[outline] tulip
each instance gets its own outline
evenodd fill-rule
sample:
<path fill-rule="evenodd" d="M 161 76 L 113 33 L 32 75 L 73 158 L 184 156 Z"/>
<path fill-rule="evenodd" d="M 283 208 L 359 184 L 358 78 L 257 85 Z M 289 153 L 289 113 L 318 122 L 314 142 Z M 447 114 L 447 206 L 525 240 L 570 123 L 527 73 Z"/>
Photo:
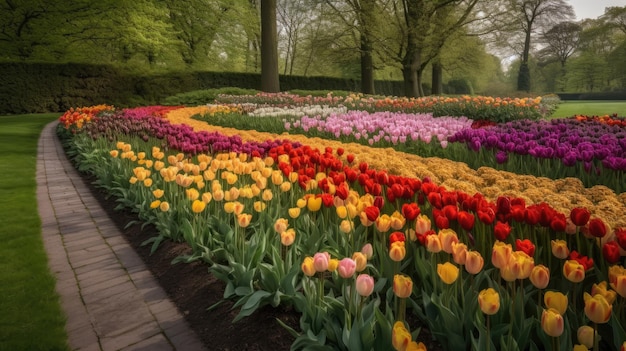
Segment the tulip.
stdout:
<path fill-rule="evenodd" d="M 622 270 L 621 274 L 614 274 L 616 273 L 611 274 L 611 269 L 609 272 L 610 285 L 615 291 L 618 294 L 623 298 L 626 298 L 626 271 Z M 613 270 L 614 273 L 617 270 Z M 619 266 L 614 266 L 617 267 Z"/>
<path fill-rule="evenodd" d="M 542 328 L 546 334 L 553 337 L 557 337 L 561 335 L 564 330 L 564 321 L 562 315 L 556 310 L 552 308 L 544 309 L 541 318 L 541 324 Z"/>
<path fill-rule="evenodd" d="M 404 275 L 400 274 L 395 274 L 393 282 L 393 290 L 396 296 L 400 298 L 408 298 L 412 293 L 413 286 L 413 282 L 409 276 Z"/>
<path fill-rule="evenodd" d="M 590 211 L 585 208 L 573 208 L 570 213 L 570 218 L 573 224 L 577 226 L 582 226 L 586 225 L 590 218 Z"/>
<path fill-rule="evenodd" d="M 313 196 L 309 196 L 306 203 L 307 209 L 311 212 L 316 212 L 320 210 L 322 203 L 322 199 L 321 197 Z"/>
<path fill-rule="evenodd" d="M 338 273 L 342 278 L 347 279 L 353 276 L 356 270 L 356 263 L 353 259 L 349 258 L 343 258 L 343 259 L 339 261 L 337 269 Z"/>
<path fill-rule="evenodd" d="M 458 215 L 457 216 L 457 220 L 462 228 L 467 231 L 471 231 L 474 226 L 475 222 L 475 218 L 474 215 L 466 211 L 459 211 Z"/>
<path fill-rule="evenodd" d="M 345 206 L 340 206 L 336 207 L 336 212 L 337 216 L 341 219 L 345 219 L 346 218 L 348 214 L 347 209 Z"/>
<path fill-rule="evenodd" d="M 255 201 L 253 204 L 253 209 L 257 212 L 261 212 L 265 210 L 267 206 L 265 202 L 259 201 Z"/>
<path fill-rule="evenodd" d="M 285 246 L 289 246 L 293 244 L 295 240 L 295 236 L 296 234 L 294 228 L 290 228 L 280 233 L 281 240 L 281 244 Z"/>
<path fill-rule="evenodd" d="M 280 234 L 286 230 L 288 228 L 289 224 L 287 219 L 283 218 L 280 218 L 276 220 L 274 224 L 274 230 L 279 234 Z"/>
<path fill-rule="evenodd" d="M 506 244 L 500 241 L 495 241 L 492 251 L 492 263 L 496 268 L 500 268 L 505 267 L 509 261 L 512 254 L 512 247 L 510 244 Z"/>
<path fill-rule="evenodd" d="M 442 244 L 440 239 L 438 235 L 428 235 L 426 238 L 426 247 L 429 252 L 433 253 L 437 253 L 441 251 L 442 251 Z"/>
<path fill-rule="evenodd" d="M 373 256 L 373 247 L 371 243 L 367 243 L 362 247 L 361 252 L 362 253 L 365 255 L 368 260 L 372 258 Z"/>
<path fill-rule="evenodd" d="M 329 264 L 330 256 L 328 252 L 319 252 L 313 255 L 313 263 L 314 267 L 317 272 L 323 272 L 327 270 Z"/>
<path fill-rule="evenodd" d="M 606 281 L 603 281 L 597 284 L 593 284 L 591 290 L 591 295 L 594 296 L 594 295 L 599 294 L 603 296 L 607 300 L 609 304 L 613 304 L 615 300 L 617 295 L 616 291 L 607 289 L 607 285 L 608 285 Z"/>
<path fill-rule="evenodd" d="M 339 260 L 337 259 L 330 259 L 328 264 L 328 268 L 327 268 L 329 272 L 333 272 L 336 271 L 339 265 Z"/>
<path fill-rule="evenodd" d="M 309 256 L 305 257 L 301 266 L 301 268 L 303 272 L 306 276 L 312 277 L 316 274 L 316 270 L 314 266 L 314 264 L 313 257 Z"/>
<path fill-rule="evenodd" d="M 192 211 L 195 213 L 199 213 L 203 211 L 205 209 L 206 205 L 203 201 L 199 200 L 194 200 L 192 204 Z"/>
<path fill-rule="evenodd" d="M 201 198 L 203 202 L 207 204 L 211 202 L 212 200 L 212 194 L 210 192 L 206 192 L 202 194 Z"/>
<path fill-rule="evenodd" d="M 459 268 L 449 262 L 445 262 L 447 263 L 437 265 L 437 272 L 440 278 L 444 283 L 448 284 L 452 284 L 457 280 L 459 273 Z"/>
<path fill-rule="evenodd" d="M 170 206 L 168 202 L 162 201 L 159 207 L 159 209 L 163 212 L 168 212 L 170 208 Z"/>
<path fill-rule="evenodd" d="M 521 240 L 517 238 L 515 244 L 517 252 L 518 251 L 522 251 L 526 253 L 530 257 L 534 256 L 535 249 L 535 245 L 528 239 Z"/>
<path fill-rule="evenodd" d="M 492 288 L 488 288 L 481 291 L 478 296 L 478 301 L 481 311 L 485 314 L 489 315 L 493 315 L 497 313 L 500 307 L 500 301 L 499 294 Z"/>
<path fill-rule="evenodd" d="M 452 254 L 454 262 L 460 265 L 465 265 L 467 259 L 467 255 L 468 249 L 466 244 L 457 242 L 452 244 Z"/>
<path fill-rule="evenodd" d="M 347 234 L 351 233 L 351 232 L 353 228 L 353 223 L 351 220 L 345 219 L 341 221 L 339 228 L 342 233 Z"/>
<path fill-rule="evenodd" d="M 615 241 L 610 241 L 605 243 L 602 247 L 602 254 L 603 256 L 609 264 L 613 264 L 618 263 L 621 258 L 620 252 L 620 248 L 619 244 Z"/>
<path fill-rule="evenodd" d="M 417 217 L 415 226 L 416 226 L 415 230 L 417 234 L 422 234 L 422 235 L 429 231 L 431 228 L 431 222 L 428 216 L 422 214 Z"/>
<path fill-rule="evenodd" d="M 503 241 L 510 235 L 511 229 L 510 225 L 507 223 L 505 223 L 498 221 L 495 226 L 494 229 L 494 234 L 497 240 Z"/>
<path fill-rule="evenodd" d="M 359 274 L 356 279 L 356 290 L 359 295 L 365 297 L 367 297 L 371 295 L 374 289 L 374 280 L 370 275 L 366 274 Z"/>
<path fill-rule="evenodd" d="M 512 255 L 515 261 L 515 265 L 517 266 L 514 270 L 516 273 L 516 279 L 525 279 L 529 277 L 534 267 L 534 259 L 526 254 L 524 251 L 515 251 Z"/>
<path fill-rule="evenodd" d="M 359 272 L 363 271 L 366 267 L 367 263 L 367 258 L 365 254 L 361 252 L 355 252 L 352 257 L 352 258 L 356 263 L 356 271 Z"/>
<path fill-rule="evenodd" d="M 567 296 L 560 292 L 551 291 L 547 291 L 544 296 L 544 302 L 547 308 L 557 310 L 559 314 L 563 315 L 567 309 L 568 305 L 568 300 Z"/>
<path fill-rule="evenodd" d="M 399 230 L 403 228 L 406 223 L 406 219 L 405 218 L 400 212 L 396 211 L 394 211 L 390 217 L 391 224 L 391 228 L 394 230 Z"/>
<path fill-rule="evenodd" d="M 299 217 L 301 210 L 299 207 L 293 207 L 295 208 L 290 208 L 288 209 L 288 213 L 290 217 L 290 218 L 294 219 Z"/>
<path fill-rule="evenodd" d="M 584 266 L 575 260 L 568 260 L 564 263 L 563 270 L 563 275 L 570 281 L 576 283 L 581 282 L 585 277 L 585 270 Z"/>
<path fill-rule="evenodd" d="M 247 227 L 250 223 L 252 218 L 252 215 L 250 214 L 243 214 L 243 213 L 237 215 L 237 221 L 239 226 L 243 228 Z"/>
<path fill-rule="evenodd" d="M 612 310 L 612 306 L 608 302 L 602 295 L 598 294 L 592 296 L 586 292 L 584 294 L 584 310 L 586 315 L 592 322 L 600 324 L 608 322 L 611 316 Z"/>
<path fill-rule="evenodd" d="M 568 247 L 566 241 L 562 240 L 552 240 L 551 243 L 552 252 L 554 256 L 560 259 L 564 259 L 568 257 L 570 252 Z"/>
<path fill-rule="evenodd" d="M 375 224 L 378 231 L 382 233 L 389 231 L 391 227 L 391 219 L 389 215 L 385 214 L 384 214 L 380 216 L 375 220 Z"/>
<path fill-rule="evenodd" d="M 452 253 L 452 245 L 455 243 L 459 242 L 459 240 L 457 234 L 454 230 L 450 229 L 443 229 L 439 231 L 438 235 L 441 242 L 443 251 L 447 253 Z"/>
<path fill-rule="evenodd" d="M 594 346 L 594 334 L 595 336 L 596 344 L 599 338 L 597 332 L 591 327 L 589 326 L 582 326 L 578 328 L 577 333 L 577 338 L 578 342 L 585 346 L 587 348 L 593 348 Z"/>
<path fill-rule="evenodd" d="M 427 351 L 426 345 L 421 342 L 417 343 L 416 341 L 411 341 L 405 350 L 406 351 Z"/>
<path fill-rule="evenodd" d="M 396 241 L 391 244 L 389 251 L 389 255 L 392 260 L 396 262 L 400 262 L 405 257 L 406 253 L 405 242 L 403 241 Z"/>
<path fill-rule="evenodd" d="M 588 230 L 590 235 L 594 237 L 600 238 L 604 237 L 607 233 L 607 227 L 604 222 L 600 219 L 598 218 L 594 218 L 589 221 L 587 225 L 588 225 Z"/>
<path fill-rule="evenodd" d="M 394 323 L 392 330 L 392 345 L 396 351 L 406 351 L 409 344 L 412 340 L 411 334 L 406 328 L 403 321 L 398 321 Z"/>
<path fill-rule="evenodd" d="M 476 251 L 467 251 L 466 256 L 465 268 L 467 272 L 471 274 L 475 274 L 479 273 L 482 269 L 484 265 L 484 260 L 480 252 Z"/>
<path fill-rule="evenodd" d="M 550 269 L 543 265 L 536 265 L 532 270 L 529 279 L 534 286 L 539 289 L 545 289 L 549 283 L 550 279 Z"/>

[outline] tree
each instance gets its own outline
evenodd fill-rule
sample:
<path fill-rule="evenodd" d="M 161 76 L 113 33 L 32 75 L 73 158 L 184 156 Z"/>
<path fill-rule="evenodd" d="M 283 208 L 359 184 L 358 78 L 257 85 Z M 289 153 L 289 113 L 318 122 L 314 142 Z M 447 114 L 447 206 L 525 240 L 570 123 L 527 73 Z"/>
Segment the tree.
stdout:
<path fill-rule="evenodd" d="M 572 6 L 567 3 L 566 0 L 510 0 L 511 18 L 510 23 L 514 24 L 513 31 L 521 31 L 523 38 L 523 43 L 520 55 L 521 61 L 517 79 L 517 90 L 529 92 L 531 89 L 531 79 L 530 70 L 528 65 L 532 46 L 532 36 L 538 29 L 548 27 L 553 24 L 561 21 L 574 18 L 574 12 Z"/>
<path fill-rule="evenodd" d="M 573 22 L 565 21 L 557 24 L 541 35 L 541 42 L 545 44 L 546 46 L 541 52 L 544 56 L 555 59 L 560 63 L 562 68 L 564 68 L 568 58 L 575 52 L 578 47 L 580 39 L 580 34 L 583 28 L 578 24 Z"/>
<path fill-rule="evenodd" d="M 280 90 L 278 65 L 277 42 L 276 17 L 276 0 L 262 0 L 261 3 L 261 90 L 267 92 L 279 92 Z"/>

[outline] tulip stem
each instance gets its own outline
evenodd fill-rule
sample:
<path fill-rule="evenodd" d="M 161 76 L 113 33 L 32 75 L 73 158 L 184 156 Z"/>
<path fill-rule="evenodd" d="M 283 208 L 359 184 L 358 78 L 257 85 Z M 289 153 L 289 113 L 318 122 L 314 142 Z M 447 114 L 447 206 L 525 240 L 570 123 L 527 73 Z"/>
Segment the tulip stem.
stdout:
<path fill-rule="evenodd" d="M 490 351 L 491 342 L 490 329 L 490 315 L 487 314 L 486 317 L 486 325 L 487 333 L 486 344 L 487 342 L 486 349 L 488 351 Z"/>
<path fill-rule="evenodd" d="M 593 349 L 594 351 L 598 351 L 598 346 L 600 345 L 596 344 L 597 325 L 594 321 L 593 326 L 594 331 L 592 341 L 593 339 Z"/>

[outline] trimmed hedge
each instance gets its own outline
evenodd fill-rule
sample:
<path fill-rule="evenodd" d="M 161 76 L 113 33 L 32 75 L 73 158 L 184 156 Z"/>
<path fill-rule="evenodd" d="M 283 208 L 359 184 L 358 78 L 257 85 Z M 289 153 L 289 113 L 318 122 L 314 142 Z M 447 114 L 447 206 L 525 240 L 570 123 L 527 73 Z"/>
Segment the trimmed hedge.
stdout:
<path fill-rule="evenodd" d="M 615 91 L 613 92 L 601 92 L 579 93 L 557 93 L 557 94 L 561 100 L 626 100 L 626 91 L 619 92 Z"/>
<path fill-rule="evenodd" d="M 248 73 L 186 71 L 143 75 L 126 73 L 122 70 L 113 66 L 85 64 L 23 63 L 0 63 L 0 115 L 65 111 L 72 107 L 93 105 L 106 103 L 121 107 L 162 104 L 166 98 L 180 93 L 199 90 L 229 87 L 260 90 L 260 74 Z M 360 84 L 357 80 L 323 77 L 280 76 L 281 90 L 285 91 L 297 89 L 359 91 Z M 402 82 L 392 81 L 375 81 L 377 93 L 385 95 L 402 95 Z"/>

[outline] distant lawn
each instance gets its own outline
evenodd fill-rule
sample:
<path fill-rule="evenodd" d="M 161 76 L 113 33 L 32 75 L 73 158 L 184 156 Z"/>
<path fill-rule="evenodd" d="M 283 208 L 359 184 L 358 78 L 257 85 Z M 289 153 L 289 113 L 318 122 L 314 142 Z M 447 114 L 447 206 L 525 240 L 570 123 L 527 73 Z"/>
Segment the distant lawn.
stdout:
<path fill-rule="evenodd" d="M 565 101 L 561 103 L 555 112 L 551 117 L 553 118 L 570 117 L 577 115 L 590 115 L 588 116 L 596 115 L 600 116 L 605 115 L 611 115 L 615 113 L 622 117 L 626 117 L 626 101 L 599 101 L 583 100 L 581 101 Z"/>
<path fill-rule="evenodd" d="M 47 114 L 7 116 L 0 117 L 0 287 L 0 350 L 68 350 L 65 328 L 65 321 L 55 289 L 55 279 L 49 270 L 47 256 L 43 246 L 40 219 L 38 215 L 36 196 L 36 167 L 38 138 L 44 126 L 59 117 L 59 114 Z"/>

